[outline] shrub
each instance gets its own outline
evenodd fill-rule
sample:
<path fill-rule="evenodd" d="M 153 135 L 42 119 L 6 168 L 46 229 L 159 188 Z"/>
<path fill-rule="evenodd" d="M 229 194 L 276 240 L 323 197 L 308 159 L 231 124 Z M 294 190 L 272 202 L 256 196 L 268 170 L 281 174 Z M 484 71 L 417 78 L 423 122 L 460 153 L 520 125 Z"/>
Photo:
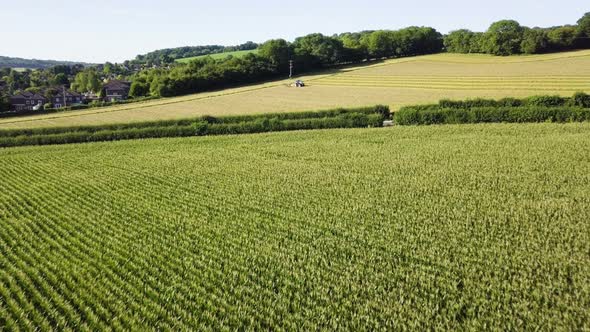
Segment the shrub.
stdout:
<path fill-rule="evenodd" d="M 415 110 L 409 108 L 396 112 L 394 118 L 396 123 L 400 125 L 421 125 L 444 124 L 481 123 L 504 122 L 546 122 L 544 121 L 559 122 L 586 121 L 590 120 L 590 108 L 562 107 L 537 107 L 527 106 L 525 107 L 488 107 L 474 108 L 469 110 L 461 109 Z"/>
<path fill-rule="evenodd" d="M 463 109 L 468 109 L 476 107 L 494 107 L 499 105 L 498 101 L 490 99 L 476 98 L 478 99 L 472 99 L 461 101 L 455 101 L 447 99 L 443 99 L 439 101 L 439 108 Z"/>
<path fill-rule="evenodd" d="M 576 92 L 572 98 L 572 104 L 575 106 L 586 108 L 590 108 L 590 95 L 587 94 L 583 92 Z"/>
<path fill-rule="evenodd" d="M 518 107 L 523 105 L 523 101 L 520 99 L 513 98 L 507 97 L 508 98 L 503 98 L 499 100 L 498 99 L 497 106 L 504 107 Z"/>
<path fill-rule="evenodd" d="M 391 118 L 391 114 L 389 106 L 383 105 L 376 105 L 373 110 L 373 113 L 377 113 L 381 115 L 384 120 L 389 119 Z"/>
<path fill-rule="evenodd" d="M 206 135 L 208 131 L 208 123 L 204 121 L 200 121 L 192 124 L 192 131 L 193 131 L 195 135 L 200 136 Z"/>
<path fill-rule="evenodd" d="M 402 125 L 406 125 L 421 124 L 421 119 L 420 112 L 425 111 L 425 110 L 416 109 L 409 107 L 405 107 L 394 113 L 393 119 L 395 124 Z"/>
<path fill-rule="evenodd" d="M 565 106 L 568 100 L 568 99 L 560 96 L 554 95 L 556 96 L 533 96 L 525 99 L 523 103 L 527 106 L 535 106 L 552 107 Z"/>

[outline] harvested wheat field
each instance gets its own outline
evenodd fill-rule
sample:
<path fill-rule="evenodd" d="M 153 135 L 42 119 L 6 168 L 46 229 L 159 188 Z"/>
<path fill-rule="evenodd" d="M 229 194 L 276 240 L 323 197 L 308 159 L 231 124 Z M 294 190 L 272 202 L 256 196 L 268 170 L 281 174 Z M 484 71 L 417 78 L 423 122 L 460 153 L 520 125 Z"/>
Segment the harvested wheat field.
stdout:
<path fill-rule="evenodd" d="M 390 60 L 370 65 L 352 67 L 301 77 L 308 85 L 302 89 L 289 87 L 290 80 L 278 81 L 219 91 L 106 108 L 17 118 L 0 119 L 0 129 L 15 128 L 85 125 L 193 117 L 201 115 L 221 115 L 291 111 L 384 104 L 390 105 L 394 110 L 403 105 L 438 101 L 442 98 L 464 99 L 474 97 L 521 97 L 539 94 L 551 94 L 570 95 L 577 91 L 590 91 L 590 50 L 545 55 L 498 57 L 483 55 L 441 54 Z"/>

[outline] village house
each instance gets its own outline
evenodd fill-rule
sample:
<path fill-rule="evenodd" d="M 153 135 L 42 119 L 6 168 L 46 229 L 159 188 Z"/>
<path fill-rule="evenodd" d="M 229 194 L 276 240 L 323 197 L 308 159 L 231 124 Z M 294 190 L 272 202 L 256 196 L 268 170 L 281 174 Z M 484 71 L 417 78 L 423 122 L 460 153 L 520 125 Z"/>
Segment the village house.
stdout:
<path fill-rule="evenodd" d="M 64 107 L 83 103 L 84 97 L 80 93 L 73 91 L 69 90 L 59 89 L 57 94 L 51 98 L 50 102 L 52 103 L 54 108 Z"/>
<path fill-rule="evenodd" d="M 116 101 L 127 100 L 131 84 L 131 82 L 124 81 L 118 80 L 111 80 L 103 86 L 105 94 L 104 93 L 105 101 Z"/>
<path fill-rule="evenodd" d="M 25 91 L 12 96 L 10 98 L 11 109 L 15 111 L 28 111 L 37 110 L 43 107 L 43 105 L 48 101 L 45 97 L 39 94 Z"/>

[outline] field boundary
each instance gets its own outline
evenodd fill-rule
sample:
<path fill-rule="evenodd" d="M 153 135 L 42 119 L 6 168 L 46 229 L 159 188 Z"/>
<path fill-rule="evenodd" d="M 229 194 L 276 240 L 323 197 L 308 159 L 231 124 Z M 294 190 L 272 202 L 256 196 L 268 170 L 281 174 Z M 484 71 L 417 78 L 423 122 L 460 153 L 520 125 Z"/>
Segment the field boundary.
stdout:
<path fill-rule="evenodd" d="M 390 118 L 390 111 L 388 106 L 378 105 L 371 107 L 327 110 L 323 111 L 309 112 L 273 113 L 258 115 L 231 116 L 219 117 L 206 116 L 190 119 L 95 126 L 61 127 L 55 127 L 19 130 L 0 130 L 0 147 L 8 147 L 32 145 L 47 145 L 151 138 L 241 134 L 312 129 L 352 128 L 371 127 L 382 127 L 384 121 Z"/>

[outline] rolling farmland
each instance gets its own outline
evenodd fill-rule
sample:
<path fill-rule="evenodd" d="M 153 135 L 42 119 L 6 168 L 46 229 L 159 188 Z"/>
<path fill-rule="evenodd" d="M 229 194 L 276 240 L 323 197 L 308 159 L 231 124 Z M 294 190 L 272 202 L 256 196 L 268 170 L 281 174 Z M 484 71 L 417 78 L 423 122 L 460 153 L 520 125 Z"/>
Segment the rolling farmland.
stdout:
<path fill-rule="evenodd" d="M 334 130 L 235 136 L 151 140 L 0 149 L 0 309 L 0 328 L 15 329 L 99 330 L 109 328 L 127 330 L 231 330 L 238 328 L 285 330 L 397 330 L 401 329 L 590 330 L 590 123 L 572 124 L 505 124 Z"/>
<path fill-rule="evenodd" d="M 105 108 L 17 118 L 0 119 L 0 129 L 56 126 L 91 125 L 184 118 L 205 115 L 215 116 L 254 113 L 266 113 L 363 106 L 378 104 L 390 105 L 393 110 L 408 104 L 435 102 L 443 98 L 460 99 L 480 97 L 497 98 L 509 96 L 521 97 L 539 94 L 556 94 L 570 96 L 577 91 L 590 92 L 590 51 L 581 51 L 542 55 L 501 57 L 481 55 L 441 54 L 391 60 L 369 65 L 352 67 L 301 77 L 309 86 L 302 89 L 287 87 L 291 81 L 284 80 L 219 91 Z"/>

